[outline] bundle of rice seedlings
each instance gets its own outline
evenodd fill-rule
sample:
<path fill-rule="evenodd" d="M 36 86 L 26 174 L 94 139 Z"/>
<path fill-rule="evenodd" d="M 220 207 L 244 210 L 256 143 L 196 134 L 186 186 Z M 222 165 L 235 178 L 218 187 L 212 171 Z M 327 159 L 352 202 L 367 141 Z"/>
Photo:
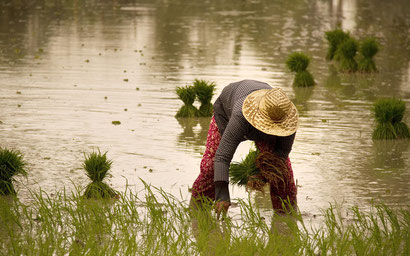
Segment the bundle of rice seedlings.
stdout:
<path fill-rule="evenodd" d="M 259 174 L 260 172 L 256 167 L 255 162 L 259 152 L 258 150 L 251 149 L 246 157 L 240 162 L 233 162 L 231 163 L 229 171 L 230 175 L 230 180 L 232 184 L 236 184 L 240 186 L 246 186 L 250 177 Z"/>
<path fill-rule="evenodd" d="M 265 178 L 267 182 L 274 185 L 274 187 L 279 188 L 283 185 L 282 188 L 285 189 L 288 179 L 289 173 L 285 159 L 278 156 L 270 152 L 266 151 L 259 154 L 256 160 L 256 166 L 260 171 L 261 175 Z"/>
<path fill-rule="evenodd" d="M 184 102 L 184 104 L 179 110 L 175 116 L 175 117 L 179 118 L 180 117 L 197 117 L 199 116 L 199 112 L 198 110 L 193 104 L 195 100 L 196 96 L 193 86 L 187 86 L 183 87 L 177 87 L 176 89 L 176 93 L 180 99 Z"/>
<path fill-rule="evenodd" d="M 306 55 L 302 53 L 296 52 L 294 52 L 288 56 L 286 63 L 287 66 L 291 71 L 296 73 L 295 78 L 293 84 L 295 86 L 305 87 L 312 86 L 315 84 L 313 77 L 310 73 L 310 72 L 306 70 L 309 64 L 310 60 L 310 58 Z"/>
<path fill-rule="evenodd" d="M 335 56 L 335 54 L 338 48 L 339 44 L 340 44 L 344 41 L 350 37 L 349 34 L 340 29 L 336 29 L 334 30 L 325 32 L 325 37 L 327 40 L 329 44 L 328 52 L 326 57 L 328 60 L 332 60 Z"/>
<path fill-rule="evenodd" d="M 230 172 L 230 179 L 232 184 L 236 184 L 240 186 L 244 186 L 248 189 L 264 192 L 263 188 L 268 182 L 277 188 L 281 187 L 286 188 L 288 173 L 288 171 L 285 159 L 281 158 L 270 152 L 263 152 L 261 153 L 257 150 L 250 150 L 246 158 L 239 162 L 235 162 L 231 164 L 229 172 Z"/>
<path fill-rule="evenodd" d="M 214 94 L 216 84 L 213 82 L 207 82 L 209 81 L 195 79 L 193 85 L 193 86 L 196 96 L 200 102 L 199 115 L 203 117 L 211 117 L 213 114 L 213 106 L 211 102 L 212 98 Z"/>
<path fill-rule="evenodd" d="M 22 153 L 16 150 L 11 150 L 4 148 L 0 148 L 0 195 L 15 195 L 16 193 L 13 185 L 13 181 L 15 181 L 13 177 L 16 175 L 22 175 L 26 176 L 27 172 L 25 168 L 26 163 L 23 159 Z"/>
<path fill-rule="evenodd" d="M 360 49 L 360 54 L 361 54 L 360 58 L 358 62 L 358 70 L 361 72 L 373 72 L 377 71 L 375 63 L 373 59 L 373 58 L 377 53 L 379 49 L 379 48 L 378 44 L 374 38 L 367 38 L 362 41 Z"/>
<path fill-rule="evenodd" d="M 335 54 L 336 54 L 337 57 L 336 57 L 339 62 L 339 67 L 340 71 L 347 72 L 356 72 L 358 68 L 357 62 L 356 62 L 355 58 L 358 48 L 358 44 L 356 40 L 352 38 L 349 37 L 349 38 L 340 43 Z"/>
<path fill-rule="evenodd" d="M 87 155 L 85 155 L 85 159 L 83 165 L 82 165 L 87 175 L 92 181 L 86 188 L 84 194 L 85 198 L 112 198 L 117 196 L 116 191 L 111 188 L 106 184 L 103 181 L 110 169 L 113 161 L 107 159 L 106 153 L 102 154 L 98 149 L 98 152 L 93 152 Z"/>
<path fill-rule="evenodd" d="M 384 140 L 399 139 L 410 138 L 410 132 L 408 127 L 402 120 L 405 110 L 405 102 L 399 99 L 391 98 L 387 98 L 385 99 L 381 99 L 375 102 L 372 110 L 374 114 L 375 120 L 377 124 L 373 132 L 372 137 L 375 140 Z"/>

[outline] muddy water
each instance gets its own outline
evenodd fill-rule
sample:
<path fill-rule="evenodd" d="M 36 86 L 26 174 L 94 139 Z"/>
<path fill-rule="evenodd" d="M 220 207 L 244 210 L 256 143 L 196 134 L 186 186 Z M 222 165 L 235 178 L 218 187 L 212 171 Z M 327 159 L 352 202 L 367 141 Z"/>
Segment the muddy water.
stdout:
<path fill-rule="evenodd" d="M 384 96 L 399 97 L 407 102 L 406 123 L 410 125 L 410 6 L 407 0 L 385 1 L 330 0 L 326 1 L 233 1 L 165 1 L 69 1 L 64 5 L 57 1 L 45 1 L 40 4 L 16 2 L 0 5 L 0 146 L 19 149 L 29 164 L 30 175 L 17 185 L 20 198 L 28 197 L 29 191 L 42 189 L 48 192 L 87 185 L 88 180 L 81 166 L 85 154 L 97 148 L 107 152 L 114 163 L 109 183 L 117 190 L 124 191 L 126 187 L 137 190 L 142 189 L 141 179 L 187 200 L 189 196 L 188 190 L 197 176 L 206 138 L 209 118 L 178 120 L 173 117 L 183 103 L 176 97 L 175 87 L 189 84 L 196 78 L 215 81 L 218 94 L 227 83 L 245 79 L 257 79 L 282 88 L 290 95 L 300 111 L 300 127 L 290 156 L 299 188 L 298 201 L 301 211 L 308 216 L 319 213 L 319 208 L 327 207 L 330 201 L 369 208 L 373 201 L 381 201 L 391 205 L 407 205 L 410 198 L 410 153 L 409 140 L 377 144 L 370 139 L 374 121 L 370 109 L 375 99 Z M 382 46 L 376 58 L 379 73 L 373 75 L 341 74 L 325 59 L 327 47 L 323 32 L 334 28 L 338 24 L 357 38 L 375 36 Z M 312 57 L 309 68 L 318 84 L 313 88 L 292 88 L 293 75 L 285 67 L 286 56 L 294 51 L 303 51 Z M 251 197 L 261 208 L 270 209 L 269 197 L 251 193 Z M 233 160 L 239 160 L 246 155 L 251 143 L 242 143 Z M 248 194 L 241 188 L 231 186 L 231 197 L 247 198 Z M 111 121 L 120 121 L 121 125 L 113 125 Z"/>

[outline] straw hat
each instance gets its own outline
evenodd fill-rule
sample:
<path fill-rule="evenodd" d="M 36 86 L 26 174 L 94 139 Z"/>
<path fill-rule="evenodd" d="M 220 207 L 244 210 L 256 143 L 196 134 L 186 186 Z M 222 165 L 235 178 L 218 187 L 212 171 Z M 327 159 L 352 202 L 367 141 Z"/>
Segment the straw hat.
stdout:
<path fill-rule="evenodd" d="M 298 112 L 294 104 L 290 100 L 282 89 L 278 88 L 274 88 L 272 89 L 263 89 L 255 91 L 248 95 L 244 101 L 242 108 L 243 115 L 250 124 L 259 130 L 267 134 L 281 136 L 288 136 L 296 132 L 298 125 Z"/>

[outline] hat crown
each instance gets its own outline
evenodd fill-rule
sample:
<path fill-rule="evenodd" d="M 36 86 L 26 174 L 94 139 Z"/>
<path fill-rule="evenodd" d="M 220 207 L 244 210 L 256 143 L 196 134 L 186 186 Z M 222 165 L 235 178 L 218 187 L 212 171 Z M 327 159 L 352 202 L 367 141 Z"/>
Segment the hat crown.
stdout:
<path fill-rule="evenodd" d="M 279 88 L 275 88 L 268 91 L 261 99 L 259 103 L 259 107 L 260 111 L 269 117 L 272 121 L 277 122 L 281 122 L 286 119 L 292 107 L 292 103 L 283 90 Z"/>

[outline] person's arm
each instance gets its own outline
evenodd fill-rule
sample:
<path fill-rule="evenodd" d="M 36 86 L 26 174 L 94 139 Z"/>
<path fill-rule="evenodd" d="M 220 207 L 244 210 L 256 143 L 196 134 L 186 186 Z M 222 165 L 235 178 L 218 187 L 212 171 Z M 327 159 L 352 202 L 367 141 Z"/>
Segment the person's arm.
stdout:
<path fill-rule="evenodd" d="M 239 144 L 248 130 L 248 126 L 246 120 L 240 115 L 235 115 L 233 114 L 230 119 L 221 139 L 220 143 L 217 150 L 214 161 L 214 173 L 215 191 L 216 201 L 230 201 L 228 186 L 229 180 L 229 169 L 230 163 L 237 148 Z"/>

